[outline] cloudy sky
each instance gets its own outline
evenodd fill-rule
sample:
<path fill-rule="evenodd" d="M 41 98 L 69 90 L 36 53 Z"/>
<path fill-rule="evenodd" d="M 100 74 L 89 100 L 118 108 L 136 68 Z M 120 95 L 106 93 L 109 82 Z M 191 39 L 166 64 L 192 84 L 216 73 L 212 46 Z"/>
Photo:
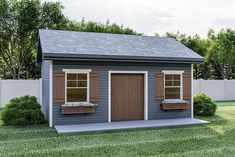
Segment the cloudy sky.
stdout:
<path fill-rule="evenodd" d="M 209 28 L 212 28 L 217 31 L 222 28 L 235 28 L 235 0 L 50 0 L 53 1 L 60 1 L 65 7 L 64 11 L 65 15 L 71 19 L 80 21 L 84 17 L 88 21 L 106 22 L 107 19 L 109 19 L 111 23 L 113 22 L 127 26 L 132 28 L 138 32 L 143 33 L 147 35 L 152 35 L 156 32 L 160 34 L 164 34 L 166 32 L 177 32 L 178 30 L 182 33 L 191 34 L 189 35 L 198 34 L 205 37 Z M 46 0 L 40 0 L 43 2 Z"/>

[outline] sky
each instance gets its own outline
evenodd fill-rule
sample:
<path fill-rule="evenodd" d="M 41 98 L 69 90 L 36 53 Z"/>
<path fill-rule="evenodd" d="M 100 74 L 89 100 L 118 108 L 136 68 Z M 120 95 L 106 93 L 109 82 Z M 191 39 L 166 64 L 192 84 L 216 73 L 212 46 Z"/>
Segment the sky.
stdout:
<path fill-rule="evenodd" d="M 206 37 L 209 28 L 213 28 L 216 32 L 223 28 L 235 28 L 235 0 L 48 0 L 51 1 L 60 1 L 63 5 L 65 15 L 70 19 L 80 21 L 84 17 L 86 21 L 93 21 L 105 23 L 109 19 L 110 23 L 114 22 L 118 24 L 122 24 L 126 27 L 130 27 L 140 33 L 144 33 L 146 35 L 153 35 L 157 33 L 161 35 L 167 32 L 177 33 L 177 31 L 190 35 L 198 34 L 203 37 Z M 41 0 L 43 3 L 45 0 Z"/>

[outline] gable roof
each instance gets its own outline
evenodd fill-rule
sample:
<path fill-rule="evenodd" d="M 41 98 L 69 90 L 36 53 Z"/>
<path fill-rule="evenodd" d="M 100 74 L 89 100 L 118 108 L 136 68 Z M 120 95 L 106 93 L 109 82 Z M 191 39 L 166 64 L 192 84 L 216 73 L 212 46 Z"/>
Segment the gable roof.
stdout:
<path fill-rule="evenodd" d="M 44 59 L 57 60 L 61 59 L 76 60 L 108 61 L 147 62 L 167 62 L 190 63 L 198 63 L 203 62 L 203 58 L 199 55 L 179 42 L 172 38 L 147 36 L 135 35 L 112 34 L 104 33 L 82 32 L 68 31 L 50 30 L 41 29 L 39 32 L 39 37 L 38 54 L 37 61 L 40 62 Z"/>

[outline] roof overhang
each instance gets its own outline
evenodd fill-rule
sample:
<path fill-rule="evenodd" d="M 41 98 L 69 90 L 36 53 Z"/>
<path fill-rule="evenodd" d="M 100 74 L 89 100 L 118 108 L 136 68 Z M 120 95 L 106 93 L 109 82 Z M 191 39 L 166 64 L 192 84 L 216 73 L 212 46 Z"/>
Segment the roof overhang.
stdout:
<path fill-rule="evenodd" d="M 139 63 L 137 62 L 144 63 L 183 63 L 196 64 L 203 63 L 204 59 L 202 58 L 191 58 L 167 57 L 152 57 L 134 56 L 123 56 L 105 55 L 90 55 L 72 54 L 66 53 L 68 54 L 48 53 L 43 53 L 42 59 L 47 60 L 62 60 L 81 61 L 87 61 L 106 62 L 132 62 Z"/>

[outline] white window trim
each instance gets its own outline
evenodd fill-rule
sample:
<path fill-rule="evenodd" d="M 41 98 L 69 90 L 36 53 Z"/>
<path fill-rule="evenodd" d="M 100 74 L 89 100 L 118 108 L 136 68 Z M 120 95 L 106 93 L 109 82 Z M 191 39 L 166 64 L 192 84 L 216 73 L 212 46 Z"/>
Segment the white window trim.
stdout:
<path fill-rule="evenodd" d="M 66 104 L 79 103 L 77 102 L 67 102 L 67 74 L 70 73 L 83 74 L 87 74 L 87 101 L 84 102 L 89 102 L 89 94 L 90 90 L 89 92 L 90 83 L 88 82 L 90 82 L 89 73 L 93 70 L 89 69 L 63 69 L 63 70 L 65 73 L 65 102 Z"/>
<path fill-rule="evenodd" d="M 144 74 L 144 120 L 148 120 L 148 71 L 108 71 L 108 122 L 111 122 L 111 74 L 115 73 L 124 74 L 122 73 L 127 74 Z"/>
<path fill-rule="evenodd" d="M 184 71 L 170 70 L 163 70 L 162 72 L 165 74 L 183 74 L 184 72 Z"/>
<path fill-rule="evenodd" d="M 168 74 L 179 74 L 180 76 L 180 99 L 173 99 L 176 100 L 183 100 L 183 75 L 184 71 L 170 70 L 164 70 L 162 71 L 164 74 L 164 99 L 165 97 L 165 75 Z M 170 99 L 166 99 L 164 100 L 168 100 Z"/>

